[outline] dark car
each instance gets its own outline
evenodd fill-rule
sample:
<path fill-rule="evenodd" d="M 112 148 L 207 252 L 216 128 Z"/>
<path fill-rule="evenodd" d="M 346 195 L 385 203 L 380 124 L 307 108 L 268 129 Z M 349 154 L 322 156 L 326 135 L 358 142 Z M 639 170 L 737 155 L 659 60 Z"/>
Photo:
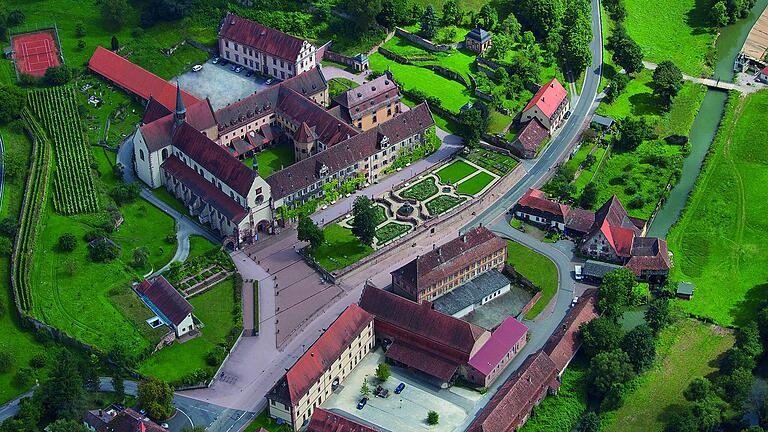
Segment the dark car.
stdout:
<path fill-rule="evenodd" d="M 229 64 L 228 60 L 222 58 L 218 64 L 223 67 L 227 66 Z"/>
<path fill-rule="evenodd" d="M 565 117 L 563 118 L 567 120 L 571 115 L 571 111 L 567 111 L 564 116 Z"/>
<path fill-rule="evenodd" d="M 368 402 L 368 398 L 367 397 L 363 397 L 359 402 L 357 405 L 357 409 L 360 410 L 362 410 L 367 403 Z"/>
<path fill-rule="evenodd" d="M 405 384 L 401 382 L 395 389 L 394 392 L 395 394 L 399 394 L 404 390 L 405 386 Z"/>

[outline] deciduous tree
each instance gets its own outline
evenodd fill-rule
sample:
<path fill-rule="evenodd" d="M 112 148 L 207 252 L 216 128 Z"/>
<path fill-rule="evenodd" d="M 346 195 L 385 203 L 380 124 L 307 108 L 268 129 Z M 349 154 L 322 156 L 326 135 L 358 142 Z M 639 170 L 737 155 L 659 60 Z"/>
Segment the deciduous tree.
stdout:
<path fill-rule="evenodd" d="M 667 109 L 674 98 L 682 87 L 683 83 L 683 76 L 681 70 L 673 63 L 667 60 L 660 63 L 653 72 L 654 88 L 654 94 L 661 98 Z"/>
<path fill-rule="evenodd" d="M 26 103 L 26 96 L 23 90 L 16 86 L 2 86 L 0 89 L 0 123 L 7 123 L 19 117 L 22 109 L 23 109 Z M 15 169 L 12 173 L 14 175 L 18 174 L 19 170 Z M 7 153 L 11 155 L 16 153 Z"/>
<path fill-rule="evenodd" d="M 376 215 L 374 206 L 367 196 L 360 196 L 354 201 L 353 208 L 353 225 L 352 232 L 364 245 L 371 245 L 375 237 L 376 223 Z"/>
<path fill-rule="evenodd" d="M 605 275 L 599 288 L 599 293 L 598 308 L 604 316 L 615 321 L 622 315 L 629 302 L 629 294 L 637 283 L 636 277 L 632 271 L 624 268 L 611 271 Z"/>
<path fill-rule="evenodd" d="M 445 25 L 460 25 L 464 17 L 464 13 L 460 3 L 456 0 L 449 0 L 444 3 L 442 10 L 442 20 Z"/>
<path fill-rule="evenodd" d="M 618 136 L 614 144 L 618 150 L 630 151 L 636 149 L 645 139 L 649 138 L 650 131 L 650 127 L 645 118 L 646 117 L 625 117 L 618 122 Z"/>
<path fill-rule="evenodd" d="M 620 386 L 630 381 L 635 375 L 628 355 L 623 351 L 619 349 L 598 353 L 590 362 L 589 380 L 591 384 L 590 391 L 599 397 L 605 396 L 610 390 L 616 386 Z"/>
<path fill-rule="evenodd" d="M 321 228 L 318 227 L 310 217 L 302 215 L 299 220 L 297 231 L 298 240 L 309 242 L 312 249 L 316 249 L 318 247 L 325 241 L 324 232 Z"/>
<path fill-rule="evenodd" d="M 379 380 L 383 382 L 387 381 L 391 375 L 390 369 L 387 363 L 380 363 L 377 367 L 376 371 L 376 375 Z"/>
<path fill-rule="evenodd" d="M 656 353 L 656 343 L 653 332 L 647 325 L 640 325 L 627 333 L 622 340 L 621 344 L 621 348 L 627 353 L 634 368 L 637 373 L 644 371 L 652 365 L 655 359 Z"/>
<path fill-rule="evenodd" d="M 42 424 L 46 424 L 58 419 L 79 420 L 84 407 L 85 399 L 83 381 L 79 373 L 76 361 L 68 351 L 61 351 L 56 359 L 56 365 L 48 379 L 36 391 L 34 397 L 41 409 Z"/>
<path fill-rule="evenodd" d="M 174 413 L 174 408 L 172 403 L 173 397 L 173 391 L 167 383 L 156 378 L 151 377 L 140 382 L 138 388 L 138 399 L 139 403 L 147 412 L 150 417 L 156 420 L 163 420 L 168 418 Z"/>
<path fill-rule="evenodd" d="M 674 318 L 671 313 L 669 300 L 665 298 L 657 298 L 650 302 L 644 314 L 645 321 L 654 333 L 657 334 L 666 327 L 674 322 Z"/>

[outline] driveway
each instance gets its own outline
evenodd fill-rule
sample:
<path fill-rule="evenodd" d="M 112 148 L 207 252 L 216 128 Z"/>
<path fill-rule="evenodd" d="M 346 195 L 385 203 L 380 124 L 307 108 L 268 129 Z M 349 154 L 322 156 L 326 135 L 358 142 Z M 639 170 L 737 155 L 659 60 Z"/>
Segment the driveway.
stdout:
<path fill-rule="evenodd" d="M 203 68 L 198 72 L 188 71 L 174 79 L 184 90 L 201 99 L 208 98 L 214 110 L 217 110 L 262 90 L 266 87 L 263 79 L 255 75 L 247 78 L 245 69 L 238 74 L 231 70 L 232 63 L 225 66 L 208 62 L 202 64 Z"/>

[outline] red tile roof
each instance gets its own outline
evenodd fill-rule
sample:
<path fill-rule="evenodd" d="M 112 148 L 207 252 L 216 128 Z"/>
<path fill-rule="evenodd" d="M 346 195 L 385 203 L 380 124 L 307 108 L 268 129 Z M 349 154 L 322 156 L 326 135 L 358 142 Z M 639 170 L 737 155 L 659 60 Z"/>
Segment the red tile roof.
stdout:
<path fill-rule="evenodd" d="M 544 345 L 543 350 L 551 359 L 555 364 L 560 372 L 562 372 L 575 355 L 581 344 L 580 335 L 580 328 L 581 324 L 588 322 L 598 317 L 596 307 L 597 293 L 597 289 L 589 289 L 582 294 L 576 305 L 569 310 L 561 321 L 557 328 Z"/>
<path fill-rule="evenodd" d="M 260 51 L 282 59 L 294 62 L 298 59 L 304 40 L 295 37 L 271 28 L 262 25 L 256 22 L 228 13 L 222 21 L 219 32 L 219 37 L 228 39 L 235 42 L 248 46 Z"/>
<path fill-rule="evenodd" d="M 465 432 L 511 432 L 517 430 L 524 422 L 531 409 L 539 398 L 545 396 L 549 388 L 555 388 L 559 387 L 557 380 L 558 370 L 550 358 L 541 350 L 528 357 L 508 381 L 503 384 Z"/>
<path fill-rule="evenodd" d="M 126 408 L 119 413 L 106 425 L 101 428 L 98 432 L 165 432 L 167 431 L 151 420 L 144 420 L 144 416 L 130 408 Z"/>
<path fill-rule="evenodd" d="M 276 111 L 280 112 L 284 118 L 289 119 L 297 128 L 303 121 L 313 128 L 318 140 L 323 143 L 328 147 L 334 146 L 338 143 L 358 134 L 357 130 L 330 114 L 325 109 L 304 96 L 286 87 L 281 87 L 278 96 Z"/>
<path fill-rule="evenodd" d="M 193 310 L 192 305 L 162 276 L 158 276 L 153 281 L 145 280 L 136 288 L 138 293 L 151 301 L 162 313 L 167 318 L 175 325 L 179 325 Z"/>
<path fill-rule="evenodd" d="M 89 68 L 94 72 L 117 84 L 124 89 L 137 95 L 147 101 L 152 97 L 172 112 L 175 108 L 176 96 L 176 86 L 170 83 L 113 52 L 98 45 L 89 62 Z M 182 99 L 187 107 L 200 102 L 201 100 L 186 92 L 182 91 Z"/>
<path fill-rule="evenodd" d="M 418 295 L 438 281 L 453 274 L 469 264 L 491 255 L 502 249 L 506 248 L 506 241 L 497 236 L 485 227 L 479 226 L 429 252 L 425 255 L 419 256 L 407 264 L 392 272 L 393 278 L 399 278 L 407 285 L 411 287 L 415 286 Z"/>
<path fill-rule="evenodd" d="M 161 169 L 180 181 L 203 201 L 207 203 L 228 219 L 236 223 L 240 222 L 247 212 L 245 208 L 195 171 L 175 156 L 171 154 L 161 165 Z"/>
<path fill-rule="evenodd" d="M 372 427 L 366 426 L 350 419 L 318 407 L 314 411 L 307 427 L 306 432 L 382 432 L 381 430 Z"/>
<path fill-rule="evenodd" d="M 567 92 L 555 77 L 552 80 L 541 87 L 532 98 L 524 109 L 523 112 L 527 111 L 535 106 L 539 108 L 546 117 L 551 118 L 552 116 L 560 105 L 567 97 Z"/>
<path fill-rule="evenodd" d="M 306 122 L 302 122 L 301 124 L 294 134 L 294 141 L 298 143 L 313 143 L 317 137 L 313 130 Z"/>
<path fill-rule="evenodd" d="M 606 240 L 618 257 L 630 257 L 632 244 L 635 237 L 635 232 L 631 229 L 612 226 L 605 219 L 600 227 L 600 232 L 605 236 Z"/>
<path fill-rule="evenodd" d="M 167 146 L 171 145 L 174 131 L 174 114 L 171 113 L 151 121 L 143 121 L 145 124 L 140 127 L 141 133 L 150 152 L 157 151 Z M 188 107 L 185 116 L 185 122 L 198 131 L 202 131 L 217 125 L 212 110 L 207 100 Z M 157 102 L 150 102 L 145 113 L 145 119 L 149 119 L 159 114 L 162 110 Z"/>
<path fill-rule="evenodd" d="M 400 340 L 396 340 L 388 349 L 386 353 L 386 357 L 400 363 L 429 375 L 435 377 L 444 382 L 450 381 L 460 366 L 458 363 L 442 357 L 436 354 Z"/>
<path fill-rule="evenodd" d="M 473 367 L 487 376 L 505 357 L 520 340 L 526 337 L 528 331 L 528 327 L 510 315 L 494 330 L 491 336 L 485 344 L 469 359 L 469 365 Z"/>
<path fill-rule="evenodd" d="M 154 97 L 150 96 L 145 109 L 142 119 L 142 124 L 147 124 L 166 116 L 172 114 L 172 110 L 169 109 L 156 100 Z"/>
<path fill-rule="evenodd" d="M 590 238 L 598 230 L 604 235 L 609 244 L 617 255 L 621 257 L 629 257 L 631 251 L 633 239 L 640 234 L 645 221 L 635 218 L 629 217 L 624 207 L 614 194 L 600 209 L 595 212 L 595 221 Z"/>
<path fill-rule="evenodd" d="M 298 360 L 278 383 L 270 390 L 268 397 L 287 402 L 291 405 L 297 404 L 300 399 L 337 359 L 351 343 L 373 320 L 373 316 L 355 304 L 350 304 L 319 338 Z"/>
<path fill-rule="evenodd" d="M 229 151 L 214 142 L 188 124 L 184 123 L 175 129 L 173 136 L 173 145 L 217 178 L 243 197 L 246 198 L 258 174 L 232 156 Z"/>
<path fill-rule="evenodd" d="M 524 157 L 533 157 L 549 134 L 549 130 L 543 126 L 539 120 L 535 117 L 527 123 L 517 138 L 517 140 L 521 145 Z"/>
<path fill-rule="evenodd" d="M 566 229 L 572 230 L 583 235 L 589 232 L 592 228 L 594 224 L 595 216 L 594 212 L 575 207 L 571 208 L 566 219 Z"/>
<path fill-rule="evenodd" d="M 667 242 L 663 239 L 652 237 L 636 237 L 632 245 L 631 256 L 625 267 L 631 270 L 638 276 L 642 276 L 643 271 L 664 272 L 668 272 L 671 267 L 668 250 Z"/>
<path fill-rule="evenodd" d="M 524 194 L 517 203 L 517 206 L 522 207 L 523 212 L 530 213 L 529 209 L 537 210 L 542 213 L 546 213 L 548 218 L 556 221 L 564 222 L 566 217 L 570 211 L 570 207 L 564 204 L 559 203 L 547 198 L 543 191 L 531 188 L 527 191 Z"/>
<path fill-rule="evenodd" d="M 768 75 L 768 66 L 767 66 L 761 70 L 761 73 L 765 75 Z"/>
<path fill-rule="evenodd" d="M 272 190 L 272 197 L 276 200 L 292 194 L 320 180 L 319 166 L 325 165 L 330 175 L 363 160 L 379 151 L 379 140 L 381 135 L 389 137 L 390 144 L 397 143 L 427 129 L 435 124 L 430 111 L 425 102 L 378 126 L 353 137 L 275 173 L 266 179 Z"/>
<path fill-rule="evenodd" d="M 484 329 L 473 324 L 433 310 L 429 301 L 419 304 L 390 292 L 369 286 L 364 289 L 359 303 L 361 307 L 375 316 L 377 321 L 385 322 L 405 332 L 414 334 L 443 346 L 452 348 L 461 352 L 468 359 L 475 349 L 477 342 L 488 332 Z"/>

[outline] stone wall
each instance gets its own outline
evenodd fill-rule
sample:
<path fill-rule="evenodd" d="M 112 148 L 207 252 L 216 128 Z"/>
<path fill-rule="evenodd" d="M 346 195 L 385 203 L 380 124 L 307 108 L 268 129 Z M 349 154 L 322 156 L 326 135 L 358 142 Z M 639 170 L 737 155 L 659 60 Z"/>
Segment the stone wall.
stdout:
<path fill-rule="evenodd" d="M 417 35 L 399 27 L 396 27 L 395 32 L 396 34 L 429 51 L 437 52 L 441 52 L 456 48 L 460 45 L 458 43 L 454 44 L 436 44 L 430 40 L 425 39 Z"/>

